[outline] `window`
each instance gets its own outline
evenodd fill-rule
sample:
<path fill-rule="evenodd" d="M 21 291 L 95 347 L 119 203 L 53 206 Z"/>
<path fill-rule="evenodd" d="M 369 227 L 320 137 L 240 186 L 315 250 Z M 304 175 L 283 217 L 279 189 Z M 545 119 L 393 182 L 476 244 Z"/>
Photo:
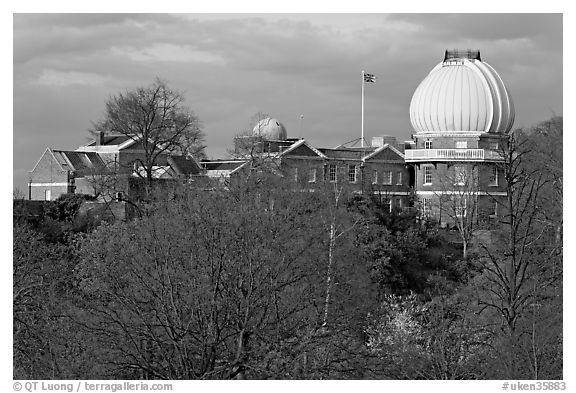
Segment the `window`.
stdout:
<path fill-rule="evenodd" d="M 383 184 L 390 185 L 392 184 L 392 171 L 384 171 L 383 174 Z"/>
<path fill-rule="evenodd" d="M 403 175 L 404 174 L 400 171 L 398 172 L 397 173 L 397 180 L 396 184 L 398 185 L 402 185 Z"/>
<path fill-rule="evenodd" d="M 316 168 L 311 168 L 309 169 L 308 182 L 311 183 L 315 183 L 316 181 Z"/>
<path fill-rule="evenodd" d="M 432 149 L 432 141 L 425 141 L 424 144 L 424 148 L 427 149 Z"/>
<path fill-rule="evenodd" d="M 431 199 L 427 198 L 423 198 L 421 201 L 421 211 L 422 215 L 427 216 L 429 216 L 431 213 L 432 208 L 431 203 Z"/>
<path fill-rule="evenodd" d="M 389 214 L 392 210 L 392 206 L 390 198 L 383 201 L 384 211 L 389 212 Z"/>
<path fill-rule="evenodd" d="M 396 199 L 396 205 L 399 210 L 401 210 L 403 206 L 402 205 L 402 198 L 398 197 Z"/>
<path fill-rule="evenodd" d="M 494 166 L 491 169 L 489 184 L 491 186 L 498 186 L 499 180 L 499 174 L 498 167 Z"/>
<path fill-rule="evenodd" d="M 331 164 L 330 166 L 329 164 L 329 181 L 332 182 L 336 182 L 337 180 L 337 169 L 336 165 Z"/>
<path fill-rule="evenodd" d="M 297 182 L 298 182 L 298 168 L 294 168 L 294 181 Z"/>
<path fill-rule="evenodd" d="M 489 216 L 494 217 L 498 217 L 498 201 L 494 201 L 493 211 L 491 215 Z"/>
<path fill-rule="evenodd" d="M 50 201 L 51 199 L 51 190 L 47 189 L 49 190 L 45 190 L 45 199 L 46 201 Z"/>
<path fill-rule="evenodd" d="M 426 185 L 431 185 L 432 183 L 432 166 L 424 166 L 423 171 L 424 169 L 424 176 L 423 183 Z"/>
<path fill-rule="evenodd" d="M 356 173 L 357 173 L 356 169 L 356 165 L 349 165 L 348 168 L 348 178 L 350 183 L 356 183 Z"/>
<path fill-rule="evenodd" d="M 466 149 L 467 147 L 467 141 L 456 141 L 456 149 Z"/>
<path fill-rule="evenodd" d="M 490 150 L 499 150 L 499 143 L 497 142 L 490 142 L 489 147 Z"/>
<path fill-rule="evenodd" d="M 466 217 L 466 215 L 467 199 L 463 197 L 458 197 L 460 198 L 455 198 L 453 202 L 454 206 L 454 212 L 457 217 Z"/>
<path fill-rule="evenodd" d="M 466 184 L 466 180 L 467 176 L 466 167 L 461 165 L 455 165 L 454 168 L 454 185 L 457 185 L 462 186 Z"/>
<path fill-rule="evenodd" d="M 373 184 L 377 184 L 378 182 L 378 172 L 377 170 L 373 170 L 372 183 Z"/>

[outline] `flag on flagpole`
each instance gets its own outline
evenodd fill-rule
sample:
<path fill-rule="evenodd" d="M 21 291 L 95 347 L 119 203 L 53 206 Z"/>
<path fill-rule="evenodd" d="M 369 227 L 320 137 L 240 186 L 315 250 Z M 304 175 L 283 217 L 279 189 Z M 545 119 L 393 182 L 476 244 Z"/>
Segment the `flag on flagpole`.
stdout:
<path fill-rule="evenodd" d="M 364 81 L 367 82 L 373 83 L 375 82 L 376 76 L 374 74 L 364 73 Z"/>

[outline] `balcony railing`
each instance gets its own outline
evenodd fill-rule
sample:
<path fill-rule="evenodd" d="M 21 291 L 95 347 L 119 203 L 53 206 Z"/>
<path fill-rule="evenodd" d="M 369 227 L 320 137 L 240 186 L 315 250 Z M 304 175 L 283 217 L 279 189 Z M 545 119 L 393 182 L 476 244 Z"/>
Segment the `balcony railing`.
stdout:
<path fill-rule="evenodd" d="M 405 158 L 407 162 L 428 161 L 500 161 L 502 159 L 499 153 L 495 151 L 482 149 L 414 149 L 414 150 L 405 150 Z"/>

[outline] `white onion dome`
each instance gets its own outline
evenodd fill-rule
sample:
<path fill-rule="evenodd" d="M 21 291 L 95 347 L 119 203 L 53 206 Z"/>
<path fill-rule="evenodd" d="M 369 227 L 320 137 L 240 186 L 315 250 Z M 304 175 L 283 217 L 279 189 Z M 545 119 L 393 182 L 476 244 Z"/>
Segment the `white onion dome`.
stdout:
<path fill-rule="evenodd" d="M 515 115 L 512 99 L 502 80 L 496 71 L 488 64 L 481 61 L 479 51 L 446 51 L 444 61 L 438 64 L 418 86 L 412 98 L 410 106 L 410 122 L 417 133 L 461 131 L 499 133 L 507 133 L 512 127 Z"/>
<path fill-rule="evenodd" d="M 267 140 L 287 140 L 287 133 L 285 128 L 283 124 L 274 118 L 266 118 L 259 121 L 256 125 L 253 130 L 253 135 L 260 137 Z"/>

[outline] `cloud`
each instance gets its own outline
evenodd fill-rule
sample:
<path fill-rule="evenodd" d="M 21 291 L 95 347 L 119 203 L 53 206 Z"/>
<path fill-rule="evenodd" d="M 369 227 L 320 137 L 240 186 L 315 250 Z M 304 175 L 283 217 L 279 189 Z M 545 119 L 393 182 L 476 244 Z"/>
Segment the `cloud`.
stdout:
<path fill-rule="evenodd" d="M 134 47 L 126 46 L 119 47 L 114 45 L 111 49 L 111 52 L 116 55 L 125 56 L 134 61 L 141 62 L 182 62 L 203 63 L 223 65 L 226 63 L 226 59 L 218 53 L 196 49 L 189 45 L 179 45 L 175 44 L 159 43 L 140 49 Z"/>
<path fill-rule="evenodd" d="M 111 79 L 108 77 L 92 73 L 69 71 L 61 71 L 50 69 L 45 69 L 35 81 L 34 83 L 40 85 L 47 86 L 64 87 L 76 85 L 93 86 L 101 86 L 107 83 Z"/>

